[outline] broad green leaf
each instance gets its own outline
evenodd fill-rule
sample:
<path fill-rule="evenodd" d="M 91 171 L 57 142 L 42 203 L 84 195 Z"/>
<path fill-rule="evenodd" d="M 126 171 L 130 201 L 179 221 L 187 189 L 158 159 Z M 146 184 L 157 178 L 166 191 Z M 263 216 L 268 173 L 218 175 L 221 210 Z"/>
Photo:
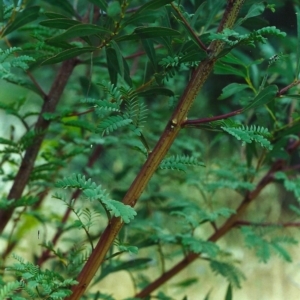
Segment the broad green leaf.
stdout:
<path fill-rule="evenodd" d="M 116 50 L 113 48 L 109 47 L 107 48 L 106 49 L 106 53 L 107 65 L 110 77 L 110 80 L 112 84 L 116 84 L 117 83 L 118 73 L 120 73 L 120 67 L 118 61 Z"/>
<path fill-rule="evenodd" d="M 87 0 L 90 2 L 96 5 L 101 9 L 106 12 L 107 10 L 107 4 L 105 0 Z"/>
<path fill-rule="evenodd" d="M 130 71 L 127 63 L 123 56 L 122 57 L 121 51 L 118 45 L 115 41 L 111 40 L 111 45 L 115 52 L 114 54 L 115 56 L 108 59 L 111 59 L 115 69 L 126 82 L 129 86 L 132 86 L 132 81 L 130 75 Z M 112 54 L 111 52 L 109 55 Z"/>
<path fill-rule="evenodd" d="M 40 25 L 47 27 L 61 29 L 67 29 L 75 25 L 81 24 L 79 21 L 71 19 L 65 18 L 58 18 L 56 19 L 52 19 L 40 22 Z"/>
<path fill-rule="evenodd" d="M 115 41 L 111 41 L 111 46 L 115 51 L 115 55 L 116 63 L 118 66 L 118 73 L 122 76 L 120 77 L 124 78 L 124 72 L 123 57 L 121 53 L 121 51 L 118 45 Z"/>
<path fill-rule="evenodd" d="M 215 21 L 216 16 L 218 15 L 220 11 L 223 7 L 224 6 L 224 2 L 222 1 L 206 1 L 206 5 L 211 7 L 209 8 L 209 12 L 208 16 L 205 16 L 206 19 L 204 27 L 202 30 L 204 31 L 202 32 L 206 32 L 207 30 Z"/>
<path fill-rule="evenodd" d="M 232 65 L 225 64 L 221 62 L 217 62 L 215 66 L 214 72 L 215 74 L 226 75 L 234 75 L 246 78 L 247 74 L 246 69 L 242 66 L 239 67 L 239 68 L 231 66 Z"/>
<path fill-rule="evenodd" d="M 145 10 L 152 10 L 157 9 L 163 6 L 172 2 L 174 0 L 153 0 L 146 3 L 139 8 L 135 13 L 136 14 L 137 14 Z"/>
<path fill-rule="evenodd" d="M 47 41 L 47 44 L 58 48 L 67 49 L 75 48 L 77 47 L 69 43 L 62 41 Z"/>
<path fill-rule="evenodd" d="M 62 14 L 51 12 L 47 12 L 46 11 L 45 16 L 51 19 L 61 19 L 63 18 L 68 19 L 68 17 Z"/>
<path fill-rule="evenodd" d="M 174 96 L 174 95 L 173 91 L 167 88 L 163 87 L 152 87 L 144 91 L 138 92 L 137 95 L 142 97 L 146 97 L 154 95 L 160 95 L 171 96 L 169 97 Z"/>
<path fill-rule="evenodd" d="M 225 56 L 220 60 L 225 63 L 234 64 L 242 66 L 243 66 L 247 67 L 246 66 L 244 62 L 245 61 L 243 61 L 234 55 L 230 53 L 229 54 Z"/>
<path fill-rule="evenodd" d="M 204 2 L 200 5 L 199 6 L 193 15 L 191 19 L 190 25 L 193 29 L 200 15 L 203 10 L 205 5 L 206 5 L 206 2 Z"/>
<path fill-rule="evenodd" d="M 172 36 L 176 36 L 180 35 L 180 32 L 177 31 L 167 27 L 139 27 L 134 30 L 134 32 L 141 38 L 153 38 L 165 36 L 168 37 Z"/>
<path fill-rule="evenodd" d="M 142 44 L 147 55 L 152 65 L 154 70 L 157 71 L 157 67 L 156 54 L 153 43 L 154 42 L 150 39 L 142 39 Z"/>
<path fill-rule="evenodd" d="M 161 11 L 156 11 L 152 10 L 148 11 L 149 10 L 143 12 L 139 14 L 132 14 L 129 18 L 125 19 L 125 20 L 122 24 L 124 27 L 128 25 L 129 24 L 140 25 L 140 26 L 146 23 L 154 23 L 159 17 L 162 14 Z"/>
<path fill-rule="evenodd" d="M 132 81 L 130 75 L 130 70 L 127 62 L 125 58 L 123 57 L 122 57 L 124 69 L 124 79 L 129 86 L 132 87 Z"/>
<path fill-rule="evenodd" d="M 117 1 L 110 1 L 110 2 L 107 9 L 107 15 L 112 18 L 119 16 L 120 16 L 121 12 L 121 7 L 119 2 Z"/>
<path fill-rule="evenodd" d="M 233 83 L 226 86 L 226 87 L 222 89 L 222 93 L 218 98 L 218 100 L 222 100 L 227 98 L 245 89 L 249 88 L 250 87 L 246 84 L 243 84 Z"/>
<path fill-rule="evenodd" d="M 79 24 L 69 28 L 68 30 L 61 34 L 48 39 L 50 41 L 63 41 L 74 38 L 78 37 L 82 37 L 104 33 L 108 33 L 110 32 L 106 29 L 102 27 L 96 25 L 88 24 Z"/>
<path fill-rule="evenodd" d="M 4 36 L 27 24 L 31 22 L 32 22 L 38 18 L 39 14 L 40 7 L 38 6 L 33 6 L 23 10 L 22 12 L 16 13 L 16 15 L 13 21 L 4 31 L 2 35 L 3 36 Z"/>
<path fill-rule="evenodd" d="M 125 35 L 121 36 L 114 39 L 114 41 L 118 42 L 127 41 L 136 41 L 140 39 L 139 35 L 132 33 L 133 34 Z"/>
<path fill-rule="evenodd" d="M 187 62 L 192 62 L 201 61 L 207 57 L 207 55 L 204 51 L 200 50 L 196 51 L 198 52 L 192 52 L 188 53 L 181 58 L 180 60 L 182 63 Z"/>
<path fill-rule="evenodd" d="M 275 98 L 278 91 L 278 87 L 274 85 L 271 85 L 267 87 L 260 92 L 249 105 L 244 108 L 244 111 L 251 109 L 254 109 L 260 106 L 267 104 L 267 103 Z"/>
<path fill-rule="evenodd" d="M 265 8 L 265 6 L 263 2 L 258 2 L 260 3 L 254 3 L 250 8 L 247 14 L 243 19 L 244 20 L 260 15 L 264 12 Z"/>
<path fill-rule="evenodd" d="M 226 300 L 232 300 L 232 288 L 231 284 L 229 284 L 226 292 L 225 299 Z"/>
<path fill-rule="evenodd" d="M 43 65 L 52 64 L 58 63 L 72 58 L 82 54 L 92 52 L 98 49 L 94 47 L 83 47 L 81 48 L 76 48 L 68 49 L 59 53 L 56 55 L 46 60 L 42 63 Z"/>
<path fill-rule="evenodd" d="M 52 6 L 57 7 L 61 10 L 65 12 L 70 16 L 72 17 L 77 16 L 77 15 L 73 7 L 69 2 L 68 0 L 59 0 L 59 6 L 57 2 L 57 0 L 48 0 L 44 2 L 47 2 L 49 4 L 54 5 Z"/>

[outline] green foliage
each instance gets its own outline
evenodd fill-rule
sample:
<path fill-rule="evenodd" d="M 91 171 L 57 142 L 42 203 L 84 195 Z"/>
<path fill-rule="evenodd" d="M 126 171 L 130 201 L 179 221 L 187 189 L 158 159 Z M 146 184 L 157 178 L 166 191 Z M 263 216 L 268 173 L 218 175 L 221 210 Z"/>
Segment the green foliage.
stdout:
<path fill-rule="evenodd" d="M 290 179 L 285 173 L 281 172 L 277 172 L 275 175 L 275 178 L 283 181 L 283 184 L 286 190 L 291 192 L 294 193 L 295 196 L 298 201 L 300 201 L 300 179 L 298 178 Z"/>
<path fill-rule="evenodd" d="M 232 286 L 240 288 L 241 286 L 241 280 L 245 280 L 245 277 L 241 271 L 231 263 L 220 261 L 215 260 L 211 260 L 210 262 L 210 266 L 213 272 L 220 275 L 224 276 Z"/>
<path fill-rule="evenodd" d="M 212 271 L 209 276 L 221 275 L 228 283 L 224 299 L 234 299 L 235 288 L 240 288 L 247 272 L 242 260 L 238 269 L 235 249 L 251 248 L 260 262 L 267 263 L 274 254 L 291 263 L 290 246 L 298 243 L 292 233 L 286 234 L 286 226 L 297 226 L 300 215 L 297 201 L 289 203 L 291 210 L 280 215 L 276 224 L 270 214 L 276 199 L 266 199 L 254 213 L 248 208 L 270 182 L 279 183 L 299 201 L 298 156 L 300 119 L 298 98 L 300 54 L 300 19 L 297 14 L 297 29 L 283 14 L 283 5 L 295 13 L 299 12 L 298 1 L 269 3 L 250 1 L 213 1 L 172 1 L 168 0 L 130 1 L 79 0 L 75 1 L 8 1 L 0 1 L 0 78 L 1 82 L 0 113 L 1 122 L 0 139 L 0 219 L 1 255 L 0 298 L 5 299 L 135 299 L 190 299 L 190 287 L 201 286 L 202 274 L 190 274 L 164 292 L 159 289 L 164 282 L 197 258 L 201 267 L 208 262 Z M 124 285 L 119 272 L 124 270 L 133 284 L 126 286 L 126 295 L 119 296 L 117 287 Z M 200 291 L 198 299 L 208 299 L 215 289 L 213 278 L 211 286 Z M 225 235 L 239 226 L 244 239 L 230 239 Z M 102 279 L 111 276 L 116 284 L 110 289 Z M 17 263 L 12 265 L 8 259 L 12 250 Z M 162 274 L 156 280 L 152 274 Z M 272 21 L 269 13 L 276 14 Z"/>
<path fill-rule="evenodd" d="M 263 147 L 269 149 L 267 150 L 272 150 L 272 146 L 270 142 L 267 138 L 270 138 L 270 134 L 267 128 L 265 128 L 258 126 L 252 125 L 249 127 L 243 126 L 237 127 L 231 127 L 221 126 L 221 129 L 235 137 L 237 140 L 241 140 L 244 143 L 250 143 L 254 142 L 258 143 Z"/>
<path fill-rule="evenodd" d="M 236 46 L 240 44 L 244 44 L 252 46 L 255 46 L 255 42 L 266 43 L 268 39 L 264 36 L 272 35 L 277 37 L 282 38 L 286 36 L 286 33 L 281 31 L 274 26 L 268 26 L 252 32 L 248 34 L 241 35 L 237 32 L 228 28 L 224 29 L 222 33 L 211 34 L 211 39 L 214 40 L 221 40 L 223 41 L 231 47 L 232 47 Z"/>
<path fill-rule="evenodd" d="M 71 279 L 64 279 L 58 274 L 52 271 L 47 270 L 43 271 L 38 267 L 30 263 L 26 262 L 20 257 L 16 255 L 12 255 L 19 262 L 6 269 L 8 272 L 12 272 L 21 277 L 21 280 L 18 282 L 9 283 L 0 290 L 0 295 L 8 296 L 12 296 L 11 293 L 14 292 L 18 292 L 19 287 L 22 291 L 22 295 L 26 296 L 30 299 L 36 299 L 39 297 L 47 297 L 53 299 L 63 299 L 71 294 L 71 291 L 69 290 L 70 286 L 75 285 L 77 282 Z M 12 299 L 18 299 L 15 295 Z M 27 300 L 28 298 L 22 298 Z"/>
<path fill-rule="evenodd" d="M 282 245 L 297 244 L 297 242 L 294 238 L 286 236 L 274 236 L 270 238 L 266 236 L 269 234 L 272 229 L 264 229 L 259 227 L 255 230 L 250 227 L 242 227 L 241 230 L 245 238 L 245 242 L 247 247 L 255 249 L 256 254 L 258 258 L 262 261 L 266 263 L 270 259 L 271 255 L 271 251 L 273 251 L 283 259 L 286 261 L 291 262 L 292 260 L 289 253 Z"/>
<path fill-rule="evenodd" d="M 160 169 L 168 169 L 182 171 L 186 171 L 187 166 L 204 166 L 204 164 L 203 163 L 198 161 L 198 159 L 194 157 L 190 157 L 182 155 L 181 156 L 177 155 L 178 156 L 172 156 L 167 158 L 163 160 L 159 166 Z"/>
<path fill-rule="evenodd" d="M 109 198 L 109 196 L 104 189 L 100 185 L 96 185 L 96 183 L 91 181 L 90 177 L 87 181 L 84 175 L 78 174 L 74 174 L 70 177 L 66 177 L 56 183 L 56 187 L 63 188 L 75 188 L 83 190 L 83 194 L 91 201 L 99 201 L 102 205 L 106 211 L 108 213 L 112 216 L 116 217 L 120 217 L 125 223 L 129 223 L 133 219 L 136 214 L 135 210 L 131 207 L 120 202 Z M 79 227 L 86 227 L 86 225 L 83 226 L 82 222 L 79 219 Z M 54 196 L 59 199 L 62 199 L 59 195 Z M 90 214 L 89 210 L 86 210 L 87 213 Z M 88 219 L 92 218 L 89 215 Z"/>

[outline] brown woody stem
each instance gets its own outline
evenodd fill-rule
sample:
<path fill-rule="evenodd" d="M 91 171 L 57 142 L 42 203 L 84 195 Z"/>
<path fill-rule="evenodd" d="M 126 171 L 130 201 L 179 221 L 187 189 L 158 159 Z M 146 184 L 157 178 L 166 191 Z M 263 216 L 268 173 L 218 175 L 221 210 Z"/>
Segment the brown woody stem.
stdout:
<path fill-rule="evenodd" d="M 223 43 L 219 41 L 213 41 L 209 47 L 210 53 L 208 58 L 201 62 L 193 74 L 172 116 L 168 122 L 164 130 L 152 153 L 151 153 L 123 199 L 123 203 L 127 205 L 134 206 L 162 160 L 165 156 L 180 130 L 187 117 L 188 112 L 192 105 L 201 88 L 207 79 L 213 68 L 216 61 L 217 56 L 223 48 Z M 78 284 L 72 288 L 73 294 L 67 299 L 72 300 L 79 300 L 92 280 L 96 272 L 104 260 L 107 253 L 116 237 L 123 225 L 121 218 L 112 218 L 103 233 L 96 247 L 87 261 L 77 279 Z M 229 0 L 222 20 L 217 30 L 221 31 L 225 28 L 231 28 L 235 22 L 239 11 L 244 1 L 240 0 L 235 1 Z"/>
<path fill-rule="evenodd" d="M 37 134 L 36 138 L 34 142 L 26 151 L 20 167 L 13 184 L 10 190 L 8 197 L 9 200 L 14 200 L 19 199 L 22 195 L 25 188 L 28 182 L 36 159 L 47 130 L 50 124 L 50 121 L 44 119 L 43 116 L 44 113 L 50 113 L 54 112 L 62 94 L 70 76 L 73 70 L 77 63 L 77 60 L 73 59 L 64 62 L 61 67 L 56 78 L 55 78 L 48 96 L 45 97 L 43 106 L 36 124 L 34 128 Z M 13 213 L 14 209 L 9 209 L 0 211 L 0 233 L 2 232 L 10 219 Z"/>
<path fill-rule="evenodd" d="M 259 194 L 265 186 L 272 182 L 273 178 L 273 173 L 283 168 L 282 162 L 279 161 L 274 163 L 272 167 L 257 185 L 255 190 L 247 193 L 244 198 L 240 205 L 237 209 L 235 214 L 228 218 L 224 224 L 213 234 L 211 236 L 208 240 L 209 241 L 215 242 L 225 235 L 236 224 L 250 204 Z M 201 256 L 201 254 L 191 252 L 185 257 L 181 261 L 168 271 L 163 274 L 144 289 L 134 296 L 138 298 L 143 298 L 149 295 L 156 289 L 162 285 L 166 282 L 171 278 L 177 274 L 191 263 Z"/>

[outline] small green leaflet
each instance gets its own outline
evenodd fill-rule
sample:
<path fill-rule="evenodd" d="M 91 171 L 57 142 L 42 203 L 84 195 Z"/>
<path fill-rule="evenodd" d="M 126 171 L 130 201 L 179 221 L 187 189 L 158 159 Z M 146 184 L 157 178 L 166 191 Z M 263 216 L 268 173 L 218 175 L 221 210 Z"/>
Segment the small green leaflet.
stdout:
<path fill-rule="evenodd" d="M 222 93 L 218 98 L 218 100 L 222 100 L 227 98 L 237 93 L 238 93 L 243 90 L 248 88 L 250 87 L 246 84 L 230 83 L 232 84 L 227 85 L 226 87 L 222 89 Z"/>
<path fill-rule="evenodd" d="M 245 111 L 250 109 L 254 109 L 258 107 L 266 104 L 275 98 L 278 91 L 278 87 L 274 85 L 270 85 L 261 91 L 254 99 L 252 103 L 251 103 L 242 110 Z"/>

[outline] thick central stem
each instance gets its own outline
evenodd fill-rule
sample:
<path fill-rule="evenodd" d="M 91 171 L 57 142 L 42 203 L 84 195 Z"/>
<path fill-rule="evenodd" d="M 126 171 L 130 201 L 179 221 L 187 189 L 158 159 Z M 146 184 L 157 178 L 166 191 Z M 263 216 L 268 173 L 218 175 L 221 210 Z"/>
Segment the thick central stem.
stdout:
<path fill-rule="evenodd" d="M 215 41 L 209 47 L 210 53 L 209 57 L 200 63 L 198 67 L 194 72 L 192 77 L 187 86 L 178 104 L 158 142 L 137 176 L 123 199 L 123 203 L 127 205 L 134 206 L 162 160 L 164 158 L 180 130 L 182 125 L 187 118 L 187 114 L 200 90 L 213 69 L 217 55 L 223 50 L 223 43 L 219 41 Z M 94 276 L 99 267 L 104 260 L 105 256 L 123 225 L 120 218 L 112 218 L 102 235 L 96 247 L 76 280 L 80 283 L 72 288 L 73 294 L 67 299 L 72 300 L 79 300 L 82 295 Z M 232 28 L 244 0 L 228 0 L 227 8 L 217 31 L 221 31 L 225 28 Z"/>

